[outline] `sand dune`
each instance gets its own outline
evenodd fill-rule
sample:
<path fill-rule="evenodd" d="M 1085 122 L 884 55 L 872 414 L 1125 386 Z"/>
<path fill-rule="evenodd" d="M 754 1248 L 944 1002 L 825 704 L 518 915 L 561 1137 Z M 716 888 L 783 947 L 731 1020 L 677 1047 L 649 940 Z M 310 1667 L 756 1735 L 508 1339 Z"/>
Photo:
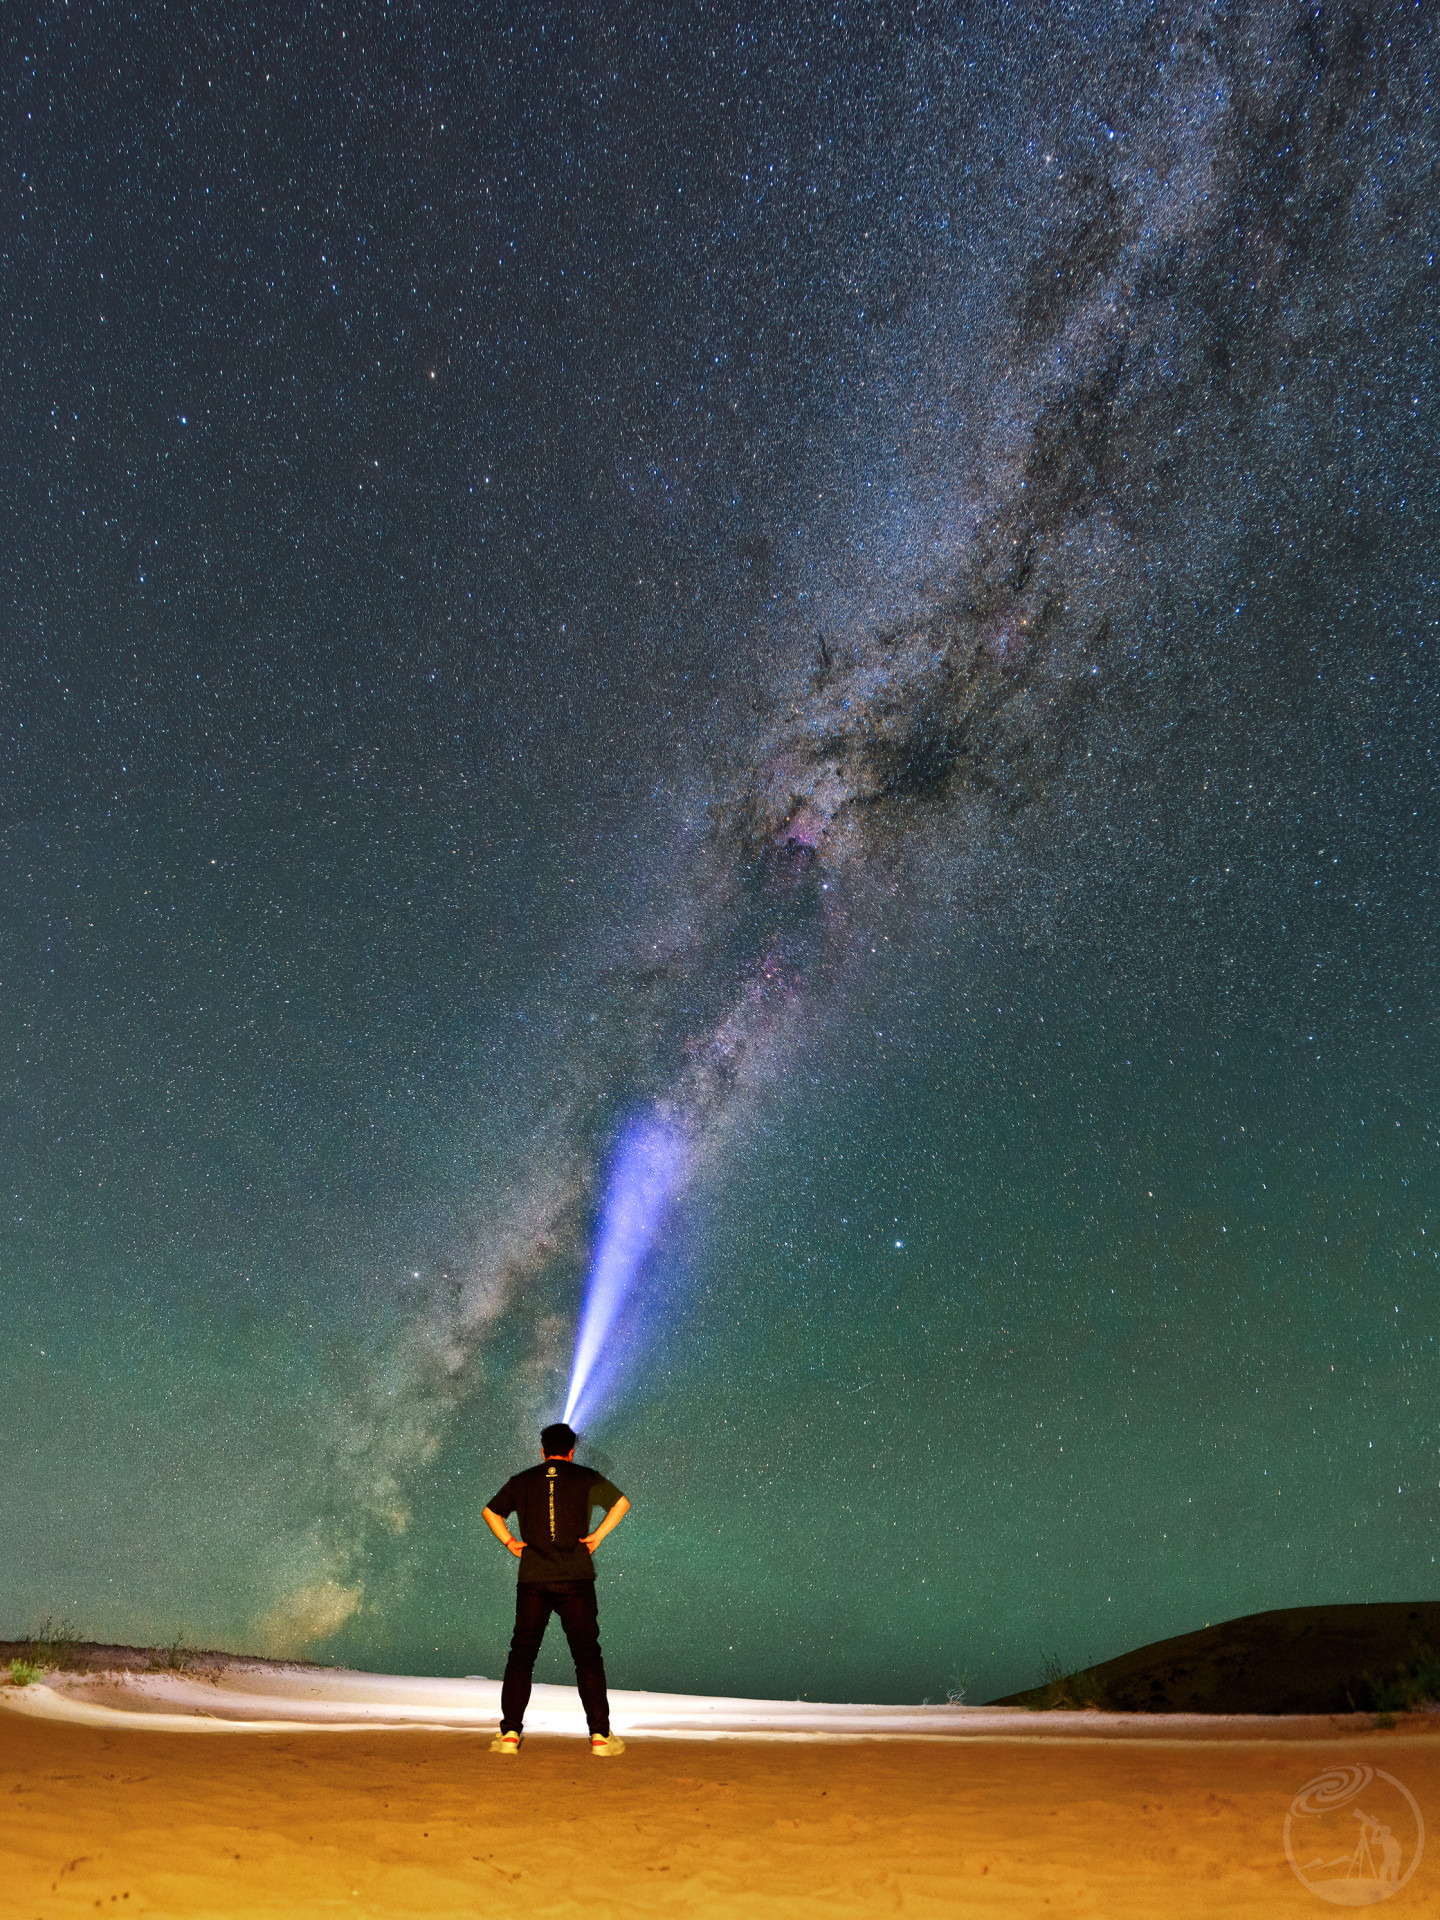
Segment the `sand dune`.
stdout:
<path fill-rule="evenodd" d="M 642 1915 L 809 1920 L 809 1916 L 1102 1915 L 1111 1920 L 1188 1916 L 1313 1914 L 1321 1908 L 1285 1860 L 1284 1817 L 1299 1789 L 1328 1767 L 1365 1764 L 1401 1779 L 1425 1810 L 1440 1805 L 1440 1719 L 1412 1715 L 1392 1731 L 1375 1730 L 1373 1717 L 1282 1719 L 1051 1713 L 991 1708 L 835 1706 L 617 1692 L 615 1717 L 632 1744 L 618 1761 L 590 1757 L 573 1690 L 538 1688 L 525 1749 L 512 1761 L 488 1753 L 499 1697 L 496 1682 L 416 1679 L 253 1664 L 199 1674 L 51 1675 L 45 1685 L 0 1690 L 0 1909 L 28 1920 L 102 1911 L 231 1920 L 294 1915 L 616 1917 Z M 1440 1912 L 1440 1852 L 1402 1890 L 1404 1912 Z"/>
<path fill-rule="evenodd" d="M 1422 1666 L 1433 1681 L 1434 1648 L 1440 1645 L 1440 1601 L 1316 1605 L 1274 1610 L 1229 1620 L 1133 1650 L 1090 1669 L 1069 1687 L 1118 1712 L 1228 1714 L 1342 1714 L 1386 1703 L 1386 1696 L 1416 1691 L 1395 1683 Z M 1051 1683 L 1011 1695 L 994 1705 L 1049 1706 L 1051 1696 L 1068 1691 Z"/>

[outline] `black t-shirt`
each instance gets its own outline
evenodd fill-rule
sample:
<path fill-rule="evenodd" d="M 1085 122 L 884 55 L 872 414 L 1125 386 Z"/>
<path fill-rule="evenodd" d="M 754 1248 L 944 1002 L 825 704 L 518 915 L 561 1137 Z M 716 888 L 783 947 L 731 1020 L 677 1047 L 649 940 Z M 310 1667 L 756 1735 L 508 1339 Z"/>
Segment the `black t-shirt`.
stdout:
<path fill-rule="evenodd" d="M 520 1582 L 594 1579 L 593 1557 L 579 1541 L 591 1532 L 590 1515 L 597 1508 L 607 1513 L 624 1495 L 595 1469 L 559 1459 L 549 1459 L 512 1477 L 486 1505 L 503 1519 L 514 1511 L 519 1517 L 519 1534 L 524 1543 L 518 1574 Z"/>

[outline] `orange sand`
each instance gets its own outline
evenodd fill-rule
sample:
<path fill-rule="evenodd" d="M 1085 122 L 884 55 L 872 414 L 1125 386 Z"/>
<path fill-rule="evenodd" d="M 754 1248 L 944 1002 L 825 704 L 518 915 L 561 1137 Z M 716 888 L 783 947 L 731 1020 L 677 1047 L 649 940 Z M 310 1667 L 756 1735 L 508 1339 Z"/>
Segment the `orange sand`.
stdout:
<path fill-rule="evenodd" d="M 474 1916 L 737 1916 L 781 1920 L 797 1916 L 954 1915 L 1247 1916 L 1317 1915 L 1328 1910 L 1292 1876 L 1283 1855 L 1282 1826 L 1291 1795 L 1327 1762 L 1362 1758 L 1404 1779 L 1425 1813 L 1440 1808 L 1440 1739 L 1432 1732 L 1339 1731 L 1336 1739 L 1150 1743 L 968 1740 L 828 1743 L 636 1740 L 618 1761 L 593 1761 L 581 1742 L 537 1735 L 514 1762 L 490 1756 L 485 1736 L 431 1731 L 194 1734 L 65 1725 L 0 1714 L 0 1908 L 7 1920 L 84 1914 Z M 1392 1912 L 1440 1914 L 1440 1831 Z"/>

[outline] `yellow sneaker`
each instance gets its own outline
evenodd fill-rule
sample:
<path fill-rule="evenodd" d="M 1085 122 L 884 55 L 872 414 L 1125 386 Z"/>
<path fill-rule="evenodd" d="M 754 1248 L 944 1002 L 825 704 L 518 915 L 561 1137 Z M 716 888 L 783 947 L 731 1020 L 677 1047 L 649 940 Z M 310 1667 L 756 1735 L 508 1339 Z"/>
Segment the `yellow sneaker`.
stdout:
<path fill-rule="evenodd" d="M 511 1755 L 517 1755 L 523 1738 L 521 1732 L 498 1732 L 490 1744 L 490 1752 Z"/>
<path fill-rule="evenodd" d="M 591 1752 L 596 1757 L 611 1757 L 624 1753 L 625 1747 L 623 1740 L 613 1732 L 607 1735 L 591 1734 Z"/>

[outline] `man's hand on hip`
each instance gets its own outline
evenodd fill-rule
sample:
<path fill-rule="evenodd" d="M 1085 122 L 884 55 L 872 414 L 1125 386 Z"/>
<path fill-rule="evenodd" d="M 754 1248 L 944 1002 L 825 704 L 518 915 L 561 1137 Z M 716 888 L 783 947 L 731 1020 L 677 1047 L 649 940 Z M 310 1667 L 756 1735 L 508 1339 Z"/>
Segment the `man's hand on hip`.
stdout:
<path fill-rule="evenodd" d="M 580 1544 L 592 1554 L 598 1545 L 614 1528 L 629 1510 L 630 1503 L 626 1497 L 622 1495 L 615 1505 L 611 1508 L 595 1531 L 581 1539 Z"/>
<path fill-rule="evenodd" d="M 482 1517 L 498 1541 L 518 1558 L 523 1552 L 523 1541 L 518 1540 L 511 1534 L 504 1518 L 487 1506 L 482 1511 Z"/>

